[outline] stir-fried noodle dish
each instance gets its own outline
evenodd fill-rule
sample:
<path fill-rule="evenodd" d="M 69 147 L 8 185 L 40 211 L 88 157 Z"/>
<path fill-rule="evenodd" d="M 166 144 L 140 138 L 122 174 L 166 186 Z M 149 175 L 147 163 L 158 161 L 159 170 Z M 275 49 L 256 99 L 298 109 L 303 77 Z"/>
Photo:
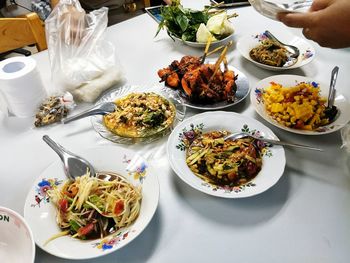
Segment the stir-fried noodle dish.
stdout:
<path fill-rule="evenodd" d="M 48 242 L 58 237 L 70 234 L 73 237 L 80 239 L 92 239 L 101 238 L 113 233 L 122 228 L 127 227 L 133 223 L 139 215 L 142 196 L 140 187 L 136 187 L 131 184 L 124 178 L 118 174 L 101 172 L 95 177 L 90 177 L 89 174 L 79 177 L 74 181 L 67 181 L 62 187 L 53 189 L 49 191 L 49 195 L 57 210 L 57 222 L 62 232 L 54 236 L 47 241 Z M 110 178 L 108 181 L 104 178 Z"/>
<path fill-rule="evenodd" d="M 288 60 L 288 53 L 286 49 L 275 42 L 269 39 L 265 39 L 267 40 L 262 41 L 258 46 L 252 49 L 249 53 L 250 56 L 253 60 L 263 64 L 270 65 L 268 66 L 282 67 Z"/>
<path fill-rule="evenodd" d="M 224 140 L 224 137 L 230 133 L 226 131 L 213 131 L 204 134 L 194 140 L 188 149 L 186 155 L 186 162 L 192 172 L 205 181 L 212 184 L 222 186 L 238 186 L 246 183 L 255 178 L 261 169 L 262 165 L 262 156 L 261 151 L 264 146 L 260 141 L 249 137 L 236 140 Z"/>

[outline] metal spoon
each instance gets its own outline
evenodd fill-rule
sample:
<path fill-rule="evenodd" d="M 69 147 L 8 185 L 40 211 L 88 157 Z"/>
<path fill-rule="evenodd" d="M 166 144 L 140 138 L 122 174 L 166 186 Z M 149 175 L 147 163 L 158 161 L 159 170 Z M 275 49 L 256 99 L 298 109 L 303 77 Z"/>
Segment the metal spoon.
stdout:
<path fill-rule="evenodd" d="M 295 59 L 299 57 L 300 53 L 300 50 L 296 46 L 285 44 L 276 38 L 272 33 L 267 30 L 266 30 L 264 34 L 265 35 L 271 40 L 277 43 L 282 46 L 291 54 L 290 57 Z"/>
<path fill-rule="evenodd" d="M 266 142 L 271 144 L 278 145 L 294 147 L 296 147 L 311 150 L 319 151 L 323 151 L 323 149 L 321 149 L 305 145 L 303 145 L 291 143 L 284 142 L 276 140 L 259 137 L 253 135 L 245 132 L 241 132 L 237 133 L 234 133 L 229 135 L 224 138 L 224 140 L 235 140 L 247 137 L 255 138 L 254 139 Z"/>
<path fill-rule="evenodd" d="M 72 180 L 74 181 L 76 177 L 82 176 L 89 172 L 91 176 L 95 176 L 95 171 L 92 165 L 86 160 L 70 152 L 63 147 L 52 140 L 48 135 L 43 135 L 43 139 L 58 155 L 62 161 L 64 166 L 64 171 L 67 177 Z"/>
<path fill-rule="evenodd" d="M 90 116 L 97 115 L 103 115 L 114 112 L 116 108 L 116 107 L 115 103 L 111 102 L 106 102 L 101 104 L 100 104 L 93 107 L 74 116 L 67 118 L 63 119 L 62 122 L 64 124 L 83 118 Z"/>
<path fill-rule="evenodd" d="M 339 68 L 338 66 L 337 66 L 333 68 L 331 75 L 330 85 L 328 97 L 328 103 L 324 113 L 328 117 L 329 121 L 335 120 L 334 119 L 338 112 L 338 110 L 336 106 L 334 106 L 335 97 L 336 95 L 336 91 L 335 86 L 338 74 Z"/>

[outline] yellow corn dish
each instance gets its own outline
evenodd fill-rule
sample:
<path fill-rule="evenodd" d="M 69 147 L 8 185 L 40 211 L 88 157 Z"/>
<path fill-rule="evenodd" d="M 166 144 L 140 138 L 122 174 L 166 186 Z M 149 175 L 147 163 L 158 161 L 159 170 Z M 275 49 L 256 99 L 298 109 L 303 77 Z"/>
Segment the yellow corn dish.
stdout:
<path fill-rule="evenodd" d="M 279 123 L 283 125 L 291 128 L 307 130 L 314 130 L 321 126 L 325 125 L 329 123 L 329 119 L 326 117 L 324 112 L 326 107 L 326 98 L 320 97 L 320 90 L 318 84 L 314 82 L 310 83 L 300 82 L 296 86 L 288 87 L 284 87 L 280 84 L 271 82 L 269 87 L 265 88 L 262 95 L 262 98 L 265 108 L 269 115 Z"/>

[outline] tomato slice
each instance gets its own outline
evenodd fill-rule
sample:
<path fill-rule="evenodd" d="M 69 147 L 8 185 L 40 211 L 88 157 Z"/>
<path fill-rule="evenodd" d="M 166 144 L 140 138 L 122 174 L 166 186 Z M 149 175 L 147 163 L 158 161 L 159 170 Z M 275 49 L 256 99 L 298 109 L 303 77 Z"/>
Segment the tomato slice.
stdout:
<path fill-rule="evenodd" d="M 91 232 L 94 228 L 94 224 L 93 223 L 89 223 L 91 224 L 88 224 L 85 226 L 78 229 L 78 232 L 79 236 L 85 236 Z"/>
<path fill-rule="evenodd" d="M 116 201 L 116 203 L 114 209 L 114 214 L 118 215 L 117 216 L 121 214 L 124 210 L 124 202 L 123 200 L 120 200 Z"/>
<path fill-rule="evenodd" d="M 60 199 L 58 202 L 59 211 L 65 213 L 67 213 L 68 207 L 68 200 L 66 199 Z"/>

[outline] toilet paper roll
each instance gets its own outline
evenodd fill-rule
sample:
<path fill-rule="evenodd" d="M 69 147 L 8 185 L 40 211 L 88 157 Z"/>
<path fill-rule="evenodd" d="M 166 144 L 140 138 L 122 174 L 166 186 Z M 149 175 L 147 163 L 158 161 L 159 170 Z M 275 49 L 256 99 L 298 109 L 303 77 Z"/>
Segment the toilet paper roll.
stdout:
<path fill-rule="evenodd" d="M 0 62 L 0 86 L 1 94 L 3 94 L 3 101 L 5 101 L 7 105 L 6 106 L 10 112 L 19 117 L 28 117 L 33 116 L 36 114 L 38 107 L 42 101 L 46 98 L 47 94 L 42 82 L 36 66 L 36 61 L 30 57 L 12 57 Z M 2 104 L 2 109 L 5 109 Z"/>

